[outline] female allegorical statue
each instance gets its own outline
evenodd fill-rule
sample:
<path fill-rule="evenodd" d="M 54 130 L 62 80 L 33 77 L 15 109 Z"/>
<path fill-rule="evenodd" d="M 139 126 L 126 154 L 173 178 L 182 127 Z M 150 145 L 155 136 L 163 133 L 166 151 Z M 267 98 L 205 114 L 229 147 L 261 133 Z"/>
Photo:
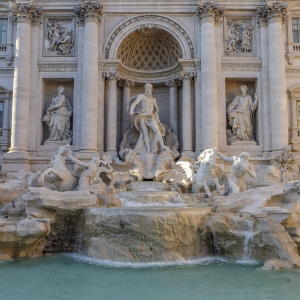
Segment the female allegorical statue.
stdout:
<path fill-rule="evenodd" d="M 59 142 L 70 143 L 72 138 L 72 134 L 70 130 L 70 120 L 72 113 L 72 109 L 69 100 L 65 97 L 64 92 L 65 89 L 64 86 L 58 86 L 58 94 L 52 100 L 50 105 L 47 110 L 47 112 L 44 116 L 42 120 L 46 123 L 49 129 L 49 137 L 45 142 Z"/>
<path fill-rule="evenodd" d="M 242 93 L 234 98 L 228 107 L 227 111 L 229 120 L 229 124 L 231 128 L 230 140 L 231 142 L 238 141 L 253 141 L 254 137 L 253 132 L 253 128 L 252 123 L 253 115 L 257 107 L 258 101 L 256 92 L 254 102 L 251 96 L 247 94 L 248 87 L 245 84 L 240 87 Z"/>

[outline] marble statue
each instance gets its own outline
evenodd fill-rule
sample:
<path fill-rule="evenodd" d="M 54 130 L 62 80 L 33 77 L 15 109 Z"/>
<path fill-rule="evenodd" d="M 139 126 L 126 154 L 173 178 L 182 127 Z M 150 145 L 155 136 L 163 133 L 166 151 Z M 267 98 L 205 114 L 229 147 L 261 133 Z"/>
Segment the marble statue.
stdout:
<path fill-rule="evenodd" d="M 206 195 L 210 197 L 213 194 L 211 193 L 212 189 L 217 189 L 218 193 L 221 189 L 221 186 L 219 180 L 223 172 L 221 166 L 216 163 L 217 151 L 214 149 L 205 149 L 199 156 L 197 160 L 194 165 L 194 172 L 192 182 L 192 193 L 198 193 L 204 191 Z"/>
<path fill-rule="evenodd" d="M 254 102 L 251 96 L 247 94 L 248 87 L 245 85 L 241 85 L 240 90 L 241 88 L 241 95 L 236 96 L 232 102 L 229 105 L 227 109 L 229 124 L 231 130 L 229 140 L 230 143 L 237 141 L 253 141 L 254 139 L 252 122 L 254 113 L 256 111 L 258 102 L 257 94 L 256 92 Z"/>
<path fill-rule="evenodd" d="M 100 162 L 101 162 L 100 158 L 96 156 L 89 161 L 90 162 L 85 162 L 81 161 L 76 158 L 70 153 L 69 153 L 68 157 L 73 163 L 85 168 L 85 169 L 81 174 L 79 179 L 78 190 L 89 190 L 90 187 L 92 183 L 92 181 L 96 179 L 101 171 L 100 166 Z"/>
<path fill-rule="evenodd" d="M 238 54 L 241 53 L 251 53 L 253 50 L 252 46 L 253 36 L 253 26 L 250 24 L 237 21 L 231 21 L 228 26 L 227 33 L 227 42 L 226 51 L 230 52 L 234 52 Z"/>
<path fill-rule="evenodd" d="M 71 149 L 69 145 L 65 145 L 59 147 L 57 152 L 52 156 L 50 167 L 43 172 L 40 176 L 40 181 L 44 187 L 48 185 L 51 189 L 61 191 L 69 191 L 74 189 L 77 184 L 77 179 L 72 173 L 66 166 L 66 159 L 70 156 Z"/>
<path fill-rule="evenodd" d="M 145 92 L 138 95 L 131 105 L 130 110 L 130 114 L 134 119 L 134 124 L 135 128 L 139 131 L 139 138 L 135 146 L 134 150 L 139 153 L 156 153 L 163 150 L 167 148 L 164 142 L 163 137 L 165 134 L 165 129 L 159 119 L 159 111 L 157 103 L 156 98 L 152 96 L 153 86 L 148 82 L 145 86 Z"/>
<path fill-rule="evenodd" d="M 46 123 L 49 129 L 49 136 L 45 143 L 50 142 L 57 142 L 70 143 L 72 138 L 72 133 L 70 129 L 70 119 L 72 115 L 72 108 L 69 100 L 65 97 L 64 92 L 65 89 L 64 86 L 58 86 L 58 94 L 52 100 L 49 106 L 45 115 L 44 115 L 42 120 Z"/>
<path fill-rule="evenodd" d="M 247 186 L 246 179 L 249 176 L 256 179 L 256 173 L 253 165 L 249 161 L 248 159 L 250 155 L 246 151 L 238 155 L 239 156 L 228 157 L 224 155 L 218 151 L 217 153 L 220 158 L 225 161 L 232 163 L 231 170 L 229 176 L 227 176 L 227 180 L 225 194 L 229 195 L 230 194 L 236 194 L 247 190 Z"/>
<path fill-rule="evenodd" d="M 47 54 L 62 55 L 68 55 L 72 54 L 73 50 L 74 42 L 74 35 L 73 30 L 65 28 L 59 23 L 55 20 L 49 20 L 47 23 L 45 33 L 45 50 Z"/>

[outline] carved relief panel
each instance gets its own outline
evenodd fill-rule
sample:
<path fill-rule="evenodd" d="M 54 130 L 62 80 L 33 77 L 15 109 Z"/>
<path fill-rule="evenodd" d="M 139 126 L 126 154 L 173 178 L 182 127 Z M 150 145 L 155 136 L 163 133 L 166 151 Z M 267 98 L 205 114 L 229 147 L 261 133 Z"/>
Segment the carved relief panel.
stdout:
<path fill-rule="evenodd" d="M 224 34 L 224 47 L 226 55 L 253 55 L 255 51 L 254 34 L 254 26 L 252 18 L 227 18 L 225 23 Z"/>
<path fill-rule="evenodd" d="M 75 19 L 72 17 L 46 17 L 44 23 L 44 35 L 43 56 L 75 56 Z"/>

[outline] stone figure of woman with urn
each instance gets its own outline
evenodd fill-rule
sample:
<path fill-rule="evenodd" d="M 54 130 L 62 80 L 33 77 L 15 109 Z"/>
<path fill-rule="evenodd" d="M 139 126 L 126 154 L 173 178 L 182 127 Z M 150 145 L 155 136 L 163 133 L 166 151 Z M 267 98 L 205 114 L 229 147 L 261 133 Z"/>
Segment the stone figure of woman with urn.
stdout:
<path fill-rule="evenodd" d="M 257 92 L 255 94 L 254 101 L 248 93 L 247 95 L 248 88 L 245 84 L 240 86 L 241 94 L 235 97 L 234 99 L 229 105 L 227 109 L 229 123 L 230 129 L 230 134 L 228 140 L 230 144 L 240 141 L 254 141 L 254 136 L 252 123 L 254 114 L 257 108 L 258 103 Z"/>
<path fill-rule="evenodd" d="M 49 129 L 49 136 L 45 143 L 53 142 L 66 144 L 70 144 L 72 139 L 72 133 L 70 129 L 70 121 L 72 114 L 72 108 L 70 102 L 64 94 L 65 88 L 64 86 L 58 86 L 58 94 L 52 99 L 50 104 L 45 115 L 43 116 L 42 121 L 46 123 Z"/>

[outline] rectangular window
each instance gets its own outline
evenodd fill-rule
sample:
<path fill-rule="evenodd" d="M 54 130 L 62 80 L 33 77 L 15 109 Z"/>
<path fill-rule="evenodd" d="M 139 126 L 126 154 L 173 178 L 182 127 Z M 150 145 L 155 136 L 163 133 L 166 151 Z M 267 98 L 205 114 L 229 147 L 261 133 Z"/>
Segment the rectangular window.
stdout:
<path fill-rule="evenodd" d="M 0 128 L 3 128 L 4 124 L 4 101 L 0 101 Z"/>
<path fill-rule="evenodd" d="M 7 42 L 7 36 L 8 20 L 6 19 L 1 19 L 0 17 L 0 44 L 6 44 Z"/>
<path fill-rule="evenodd" d="M 293 42 L 296 43 L 300 43 L 300 18 L 293 18 L 292 21 L 293 37 Z"/>

